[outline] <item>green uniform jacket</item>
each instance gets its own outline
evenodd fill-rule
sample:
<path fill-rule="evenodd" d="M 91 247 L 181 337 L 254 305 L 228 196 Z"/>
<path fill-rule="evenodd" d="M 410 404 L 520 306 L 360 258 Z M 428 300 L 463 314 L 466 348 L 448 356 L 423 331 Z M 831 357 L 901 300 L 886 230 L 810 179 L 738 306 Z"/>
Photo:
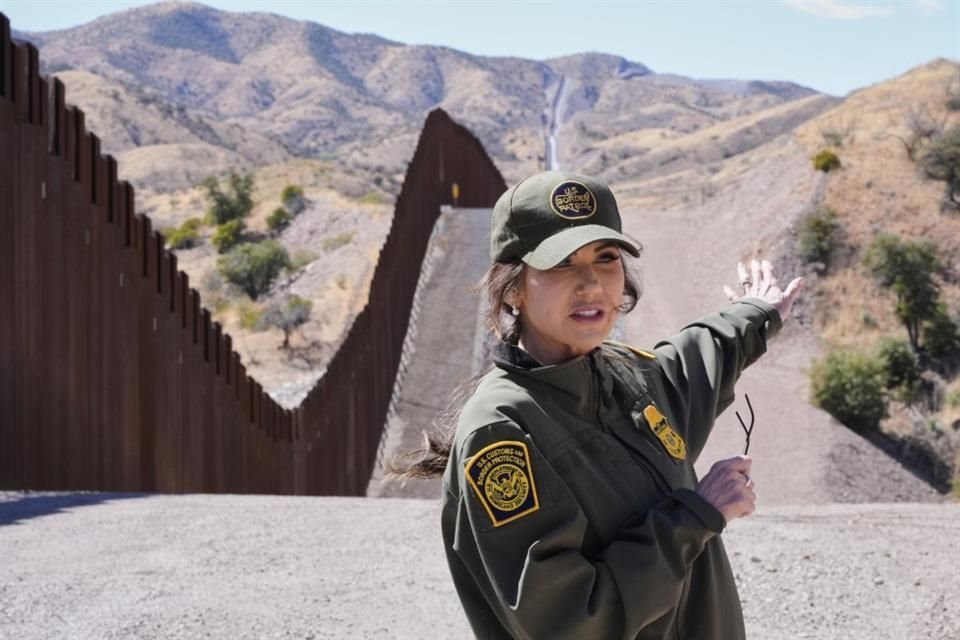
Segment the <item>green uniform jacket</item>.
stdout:
<path fill-rule="evenodd" d="M 541 366 L 520 349 L 503 343 L 495 356 L 497 366 L 484 377 L 460 414 L 454 445 L 444 477 L 442 528 L 449 568 L 474 633 L 479 638 L 585 639 L 662 638 L 736 640 L 745 636 L 742 613 L 731 569 L 719 534 L 726 524 L 723 515 L 694 491 L 697 481 L 693 466 L 719 413 L 734 401 L 734 384 L 744 369 L 766 351 L 767 340 L 780 330 L 781 320 L 773 306 L 752 297 L 693 323 L 649 353 L 608 342 L 590 353 L 557 365 Z"/>

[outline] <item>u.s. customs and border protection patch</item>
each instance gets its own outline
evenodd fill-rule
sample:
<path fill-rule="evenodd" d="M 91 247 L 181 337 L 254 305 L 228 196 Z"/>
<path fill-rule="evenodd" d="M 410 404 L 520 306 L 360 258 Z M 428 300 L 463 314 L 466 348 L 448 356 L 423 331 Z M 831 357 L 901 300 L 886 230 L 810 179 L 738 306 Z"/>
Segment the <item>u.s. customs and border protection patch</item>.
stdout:
<path fill-rule="evenodd" d="M 681 436 L 670 426 L 665 416 L 652 404 L 643 409 L 643 414 L 649 426 L 654 433 L 664 446 L 669 455 L 678 460 L 685 460 L 686 456 L 686 447 L 685 442 Z"/>
<path fill-rule="evenodd" d="M 534 512 L 540 507 L 527 445 L 520 441 L 500 441 L 484 448 L 468 460 L 465 469 L 466 478 L 490 517 L 494 526 L 498 527 Z"/>

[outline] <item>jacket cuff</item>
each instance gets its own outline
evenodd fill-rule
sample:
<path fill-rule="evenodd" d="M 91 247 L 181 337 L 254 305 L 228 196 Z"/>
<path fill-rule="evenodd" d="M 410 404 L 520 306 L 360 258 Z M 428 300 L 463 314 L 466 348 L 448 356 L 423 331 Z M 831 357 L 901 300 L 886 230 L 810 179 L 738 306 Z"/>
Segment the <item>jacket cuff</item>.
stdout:
<path fill-rule="evenodd" d="M 742 317 L 744 317 L 755 324 L 759 323 L 766 323 L 766 335 L 767 339 L 773 338 L 778 334 L 782 327 L 782 320 L 778 311 L 770 304 L 760 298 L 750 297 L 741 300 L 734 304 L 733 312 Z"/>
<path fill-rule="evenodd" d="M 726 520 L 720 511 L 704 498 L 694 491 L 684 488 L 679 488 L 673 492 L 673 497 L 692 511 L 708 530 L 718 534 L 722 532 L 726 525 Z"/>

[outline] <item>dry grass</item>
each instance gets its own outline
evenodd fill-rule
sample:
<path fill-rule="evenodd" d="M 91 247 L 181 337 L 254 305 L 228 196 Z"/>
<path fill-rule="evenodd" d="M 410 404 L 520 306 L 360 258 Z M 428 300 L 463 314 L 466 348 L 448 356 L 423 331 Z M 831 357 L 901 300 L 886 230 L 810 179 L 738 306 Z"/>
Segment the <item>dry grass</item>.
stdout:
<path fill-rule="evenodd" d="M 891 122 L 901 122 L 908 108 L 921 104 L 940 109 L 948 123 L 960 123 L 960 114 L 947 114 L 943 104 L 946 86 L 957 73 L 957 65 L 946 61 L 935 61 L 888 82 L 855 92 L 841 105 L 799 128 L 794 136 L 812 155 L 825 147 L 822 130 L 836 127 L 836 123 L 856 123 L 842 146 L 836 150 L 844 168 L 829 175 L 823 204 L 837 212 L 846 237 L 846 255 L 838 267 L 815 285 L 822 296 L 823 321 L 819 329 L 829 342 L 839 346 L 861 347 L 901 328 L 893 315 L 894 298 L 877 288 L 862 263 L 864 252 L 878 232 L 892 233 L 902 238 L 934 241 L 943 260 L 955 273 L 960 264 L 960 213 L 940 211 L 944 184 L 923 179 L 897 139 L 891 137 Z M 943 298 L 955 305 L 960 292 L 956 282 L 943 282 Z M 864 322 L 864 313 L 869 313 L 876 323 Z"/>

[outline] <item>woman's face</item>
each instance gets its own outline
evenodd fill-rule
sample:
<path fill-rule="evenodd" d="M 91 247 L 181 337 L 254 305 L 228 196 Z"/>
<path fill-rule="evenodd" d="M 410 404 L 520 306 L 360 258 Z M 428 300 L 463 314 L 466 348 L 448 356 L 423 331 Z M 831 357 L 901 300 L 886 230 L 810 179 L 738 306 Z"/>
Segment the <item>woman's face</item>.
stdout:
<path fill-rule="evenodd" d="M 524 349 L 543 364 L 555 364 L 589 352 L 598 346 L 609 334 L 618 316 L 624 290 L 624 271 L 619 245 L 608 241 L 599 241 L 584 246 L 556 266 L 548 270 L 539 270 L 529 266 L 524 267 L 518 302 L 521 323 L 520 342 Z"/>

